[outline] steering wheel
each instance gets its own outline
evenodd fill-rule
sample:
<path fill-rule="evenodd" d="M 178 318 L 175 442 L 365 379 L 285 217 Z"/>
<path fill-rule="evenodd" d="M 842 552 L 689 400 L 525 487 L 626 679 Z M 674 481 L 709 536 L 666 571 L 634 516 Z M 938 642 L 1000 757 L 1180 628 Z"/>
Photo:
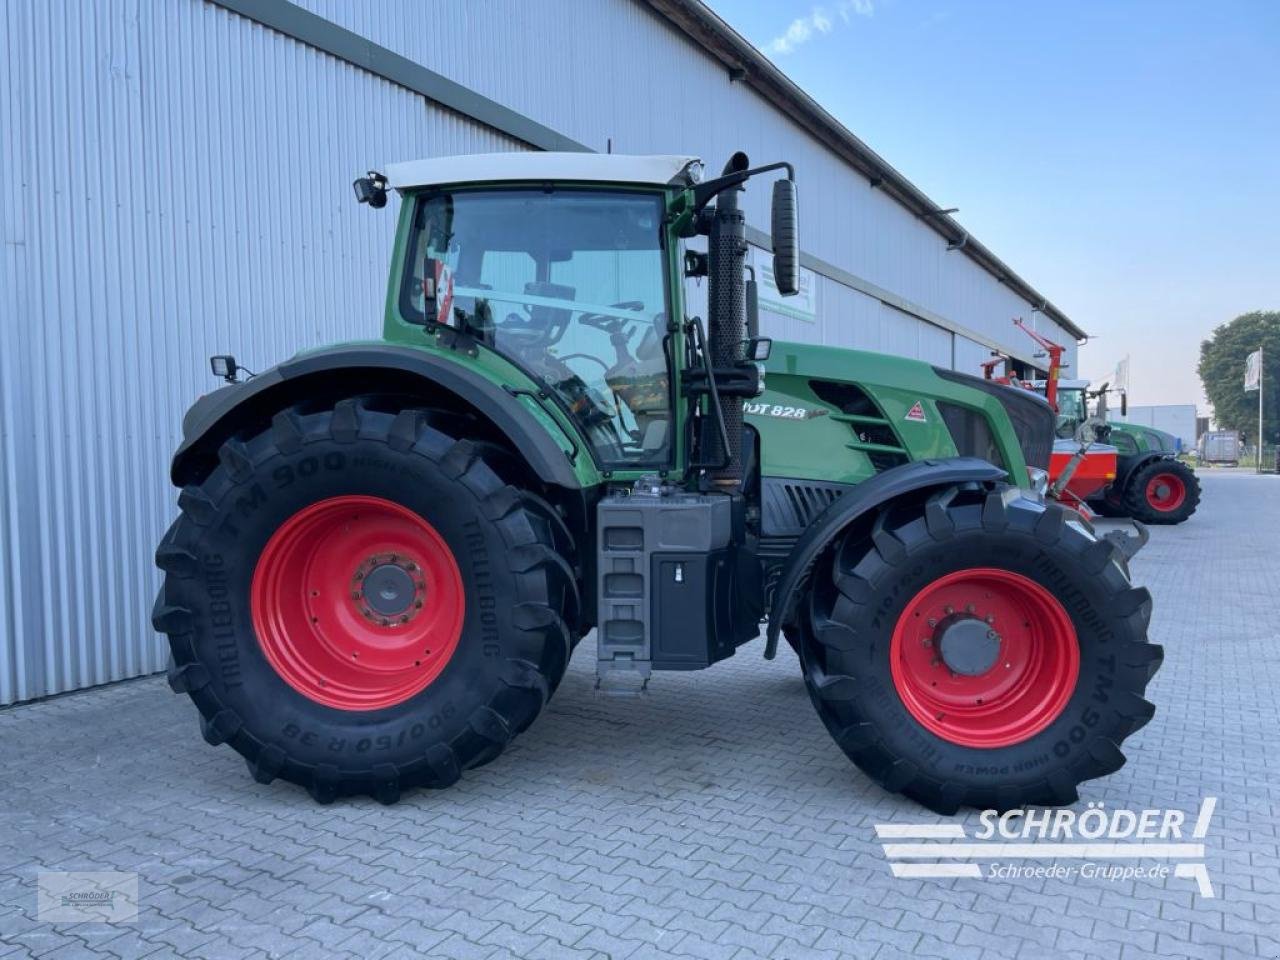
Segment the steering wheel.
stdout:
<path fill-rule="evenodd" d="M 610 334 L 618 333 L 628 324 L 644 319 L 643 314 L 638 312 L 643 310 L 645 304 L 640 301 L 625 301 L 609 305 L 613 309 L 637 310 L 637 315 L 634 319 L 591 313 L 584 313 L 579 316 L 579 322 Z"/>
<path fill-rule="evenodd" d="M 587 383 L 575 374 L 575 378 L 582 384 L 581 389 L 582 394 L 589 400 L 597 412 L 605 414 L 610 420 L 619 415 L 617 400 L 597 388 Z M 576 359 L 581 360 L 586 360 L 599 365 L 607 377 L 610 367 L 605 361 L 598 357 L 584 353 L 575 353 L 558 357 L 559 362 L 564 365 L 567 370 L 573 370 L 568 366 L 567 361 Z"/>

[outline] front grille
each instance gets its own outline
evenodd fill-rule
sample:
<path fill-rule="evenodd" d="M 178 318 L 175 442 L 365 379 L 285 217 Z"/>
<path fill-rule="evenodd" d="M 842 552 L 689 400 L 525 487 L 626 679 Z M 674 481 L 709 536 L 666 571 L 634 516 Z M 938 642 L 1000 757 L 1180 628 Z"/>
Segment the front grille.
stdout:
<path fill-rule="evenodd" d="M 936 405 L 960 455 L 980 458 L 998 466 L 1005 467 L 1002 456 L 985 416 L 981 412 L 940 400 Z"/>
<path fill-rule="evenodd" d="M 1010 420 L 1026 464 L 1044 470 L 1048 469 L 1055 436 L 1056 417 L 1052 408 L 1042 396 L 1025 389 L 1007 386 L 956 371 L 935 367 L 934 372 L 943 379 L 982 391 L 996 398 L 1001 404 Z"/>

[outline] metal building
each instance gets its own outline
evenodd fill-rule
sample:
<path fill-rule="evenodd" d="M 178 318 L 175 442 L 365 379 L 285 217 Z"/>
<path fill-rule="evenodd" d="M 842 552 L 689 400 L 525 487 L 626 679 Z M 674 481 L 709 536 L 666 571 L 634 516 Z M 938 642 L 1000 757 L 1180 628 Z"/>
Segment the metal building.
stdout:
<path fill-rule="evenodd" d="M 1170 404 L 1166 405 L 1129 406 L 1126 415 L 1113 410 L 1115 419 L 1151 427 L 1169 433 L 1178 440 L 1178 450 L 1189 450 L 1194 448 L 1198 439 L 1196 409 L 1195 404 Z"/>
<path fill-rule="evenodd" d="M 1028 343 L 1009 323 L 1019 314 L 1073 349 L 1082 332 L 974 237 L 829 115 L 697 0 L 548 0 L 451 3 L 252 0 L 105 0 L 92 4 L 13 0 L 0 6 L 0 231 L 0 704 L 161 670 L 165 655 L 147 620 L 157 581 L 151 552 L 175 511 L 165 473 L 184 409 L 212 385 L 205 358 L 230 349 L 253 370 L 325 341 L 378 335 L 394 217 L 356 207 L 351 177 L 393 159 L 532 148 L 698 154 L 715 170 L 739 148 L 758 161 L 790 159 L 797 169 L 809 295 L 783 312 L 766 312 L 766 331 L 774 336 L 899 353 L 973 372 L 993 347 L 1034 366 Z M 765 193 L 747 194 L 754 241 L 767 247 Z"/>

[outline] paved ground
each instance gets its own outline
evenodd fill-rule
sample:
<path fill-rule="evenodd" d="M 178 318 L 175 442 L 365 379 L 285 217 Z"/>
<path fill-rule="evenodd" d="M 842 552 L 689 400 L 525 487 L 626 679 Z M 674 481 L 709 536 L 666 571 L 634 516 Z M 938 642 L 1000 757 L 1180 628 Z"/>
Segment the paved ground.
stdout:
<path fill-rule="evenodd" d="M 866 782 L 829 741 L 807 702 L 793 659 L 763 662 L 755 645 L 708 674 L 660 675 L 642 700 L 602 700 L 593 692 L 589 643 L 547 712 L 504 757 L 443 793 L 417 793 L 391 809 L 366 800 L 319 808 L 289 785 L 256 786 L 229 748 L 209 749 L 197 736 L 194 709 L 155 678 L 0 712 L 0 957 L 374 957 L 416 953 L 433 957 L 621 958 L 884 957 L 1274 957 L 1280 955 L 1280 712 L 1275 693 L 1280 684 L 1280 479 L 1219 472 L 1207 475 L 1201 514 L 1181 528 L 1156 530 L 1134 573 L 1157 597 L 1153 636 L 1165 645 L 1166 660 L 1149 693 L 1160 712 L 1128 746 L 1129 764 L 1116 775 L 1086 786 L 1083 801 L 1104 801 L 1109 808 L 1177 807 L 1193 812 L 1206 794 L 1221 798 L 1206 843 L 1217 898 L 1205 899 L 1190 880 L 895 880 L 872 831 L 875 823 L 937 820 Z M 34 921 L 36 874 L 48 870 L 119 870 L 139 873 L 141 913 L 137 923 L 57 925 Z M 976 815 L 951 820 L 976 828 Z"/>

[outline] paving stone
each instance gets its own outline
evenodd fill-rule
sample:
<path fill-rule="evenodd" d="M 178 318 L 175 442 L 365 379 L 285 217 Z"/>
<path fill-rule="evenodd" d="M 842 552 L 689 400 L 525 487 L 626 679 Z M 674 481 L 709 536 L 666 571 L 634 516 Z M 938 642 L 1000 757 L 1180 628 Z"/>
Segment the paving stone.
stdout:
<path fill-rule="evenodd" d="M 359 799 L 318 807 L 289 784 L 255 785 L 234 752 L 202 743 L 189 700 L 171 696 L 161 678 L 143 679 L 0 711 L 5 777 L 0 819 L 0 957 L 138 959 L 174 956 L 290 960 L 421 956 L 465 958 L 783 960 L 925 956 L 960 960 L 1280 957 L 1280 772 L 1269 737 L 1280 725 L 1280 556 L 1272 535 L 1280 526 L 1280 480 L 1218 471 L 1205 474 L 1203 506 L 1189 524 L 1152 530 L 1150 545 L 1132 562 L 1134 577 L 1154 594 L 1153 639 L 1165 646 L 1165 664 L 1147 692 L 1158 713 L 1125 747 L 1129 763 L 1113 776 L 1082 785 L 1082 799 L 1115 808 L 1174 807 L 1194 812 L 1206 794 L 1220 799 L 1205 846 L 1216 899 L 1201 898 L 1191 880 L 900 880 L 893 878 L 874 834 L 875 823 L 939 822 L 907 800 L 883 793 L 851 766 L 816 719 L 790 651 L 767 663 L 754 643 L 708 672 L 657 674 L 643 698 L 605 699 L 593 690 L 594 640 L 585 640 L 547 711 L 498 762 L 471 771 L 450 791 L 412 793 L 392 808 Z M 92 868 L 137 872 L 141 911 L 135 924 L 63 927 L 34 920 L 36 875 L 43 870 Z M 967 811 L 950 820 L 976 832 L 977 814 Z M 57 742 L 59 763 L 49 763 L 49 742 Z"/>

